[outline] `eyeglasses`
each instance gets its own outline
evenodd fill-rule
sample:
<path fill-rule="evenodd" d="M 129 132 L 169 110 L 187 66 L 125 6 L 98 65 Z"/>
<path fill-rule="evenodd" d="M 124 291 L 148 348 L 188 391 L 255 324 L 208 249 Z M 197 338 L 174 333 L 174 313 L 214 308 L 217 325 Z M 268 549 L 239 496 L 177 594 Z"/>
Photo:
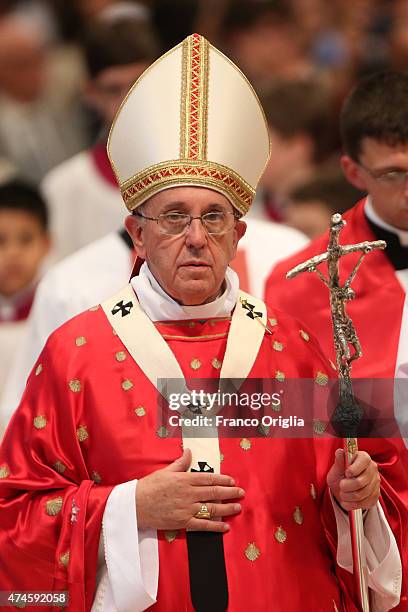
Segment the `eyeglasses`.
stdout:
<path fill-rule="evenodd" d="M 359 165 L 377 182 L 385 186 L 394 187 L 402 187 L 405 185 L 408 178 L 408 170 L 392 170 L 377 174 L 366 167 L 360 163 Z"/>
<path fill-rule="evenodd" d="M 158 225 L 161 233 L 175 236 L 184 234 L 194 219 L 199 219 L 209 235 L 221 235 L 229 231 L 234 227 L 235 221 L 239 218 L 234 212 L 220 211 L 212 211 L 196 217 L 182 213 L 165 213 L 161 214 L 157 217 L 149 217 L 136 212 L 135 215 L 147 220 L 155 221 Z"/>

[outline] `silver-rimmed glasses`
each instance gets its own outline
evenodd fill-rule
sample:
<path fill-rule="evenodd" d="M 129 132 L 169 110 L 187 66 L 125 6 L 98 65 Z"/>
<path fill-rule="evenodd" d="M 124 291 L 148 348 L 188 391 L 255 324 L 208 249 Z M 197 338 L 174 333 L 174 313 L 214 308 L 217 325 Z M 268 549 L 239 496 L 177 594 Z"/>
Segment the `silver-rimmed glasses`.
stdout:
<path fill-rule="evenodd" d="M 209 235 L 221 235 L 229 231 L 234 227 L 235 221 L 239 218 L 236 213 L 227 211 L 212 211 L 199 216 L 192 216 L 188 214 L 175 212 L 163 213 L 155 217 L 150 217 L 137 212 L 133 214 L 147 220 L 155 221 L 158 224 L 160 231 L 164 234 L 177 236 L 185 233 L 193 220 L 199 219 Z"/>
<path fill-rule="evenodd" d="M 375 172 L 364 166 L 363 164 L 359 163 L 359 165 L 378 183 L 390 187 L 401 188 L 405 185 L 408 178 L 408 170 L 399 169 Z"/>

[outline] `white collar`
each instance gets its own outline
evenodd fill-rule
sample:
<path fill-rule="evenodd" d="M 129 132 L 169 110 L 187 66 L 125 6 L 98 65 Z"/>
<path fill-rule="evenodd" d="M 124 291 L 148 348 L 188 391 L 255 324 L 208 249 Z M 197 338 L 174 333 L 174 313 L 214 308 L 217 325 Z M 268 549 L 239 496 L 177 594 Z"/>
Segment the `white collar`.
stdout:
<path fill-rule="evenodd" d="M 401 246 L 408 246 L 408 231 L 400 229 L 390 225 L 383 220 L 377 213 L 374 208 L 371 199 L 368 195 L 364 207 L 364 211 L 367 217 L 371 222 L 384 229 L 396 235 L 399 239 Z"/>
<path fill-rule="evenodd" d="M 239 282 L 237 274 L 230 268 L 227 268 L 225 279 L 226 283 L 226 288 L 222 295 L 210 303 L 194 306 L 187 306 L 179 304 L 164 291 L 153 275 L 145 261 L 140 270 L 139 275 L 131 279 L 131 285 L 136 293 L 141 306 L 147 315 L 152 321 L 175 320 L 205 319 L 217 317 L 225 317 L 230 315 L 237 301 L 239 288 Z"/>

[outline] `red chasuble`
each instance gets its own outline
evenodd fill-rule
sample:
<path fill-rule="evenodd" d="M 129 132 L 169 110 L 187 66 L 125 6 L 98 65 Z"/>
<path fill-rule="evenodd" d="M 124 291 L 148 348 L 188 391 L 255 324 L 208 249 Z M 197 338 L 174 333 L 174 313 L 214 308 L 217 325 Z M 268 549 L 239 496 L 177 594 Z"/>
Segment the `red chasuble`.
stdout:
<path fill-rule="evenodd" d="M 105 503 L 114 485 L 146 475 L 169 464 L 181 455 L 180 438 L 171 438 L 157 425 L 157 392 L 128 353 L 99 306 L 74 318 L 52 334 L 31 374 L 22 402 L 5 435 L 0 454 L 0 590 L 70 590 L 70 611 L 90 610 L 95 592 L 97 551 Z M 223 536 L 229 592 L 229 609 L 233 612 L 270 609 L 293 612 L 306 609 L 316 611 L 355 610 L 350 594 L 351 576 L 335 565 L 336 535 L 334 516 L 324 481 L 339 440 L 281 439 L 277 433 L 274 438 L 220 438 L 221 472 L 231 475 L 246 492 L 242 513 L 229 520 L 231 531 Z M 314 378 L 318 387 L 332 374 L 315 341 L 299 331 L 297 322 L 279 313 L 269 313 L 272 334 L 265 334 L 250 378 Z M 176 357 L 186 377 L 218 378 L 225 351 L 230 319 L 156 324 Z M 187 551 L 185 532 L 159 532 L 159 582 L 157 603 L 150 609 L 165 612 L 191 611 Z M 394 489 L 385 482 L 382 501 L 388 516 L 396 504 Z M 383 449 L 383 462 L 393 461 L 392 456 Z"/>
<path fill-rule="evenodd" d="M 353 377 L 367 378 L 394 378 L 405 294 L 392 265 L 383 251 L 377 250 L 369 254 L 362 264 L 352 285 L 357 297 L 348 303 L 347 310 L 356 328 L 364 355 L 353 363 Z M 328 236 L 327 232 L 301 251 L 278 264 L 272 271 L 267 281 L 265 295 L 267 303 L 278 307 L 302 321 L 316 334 L 324 353 L 334 361 L 335 357 L 328 290 L 315 274 L 303 274 L 289 281 L 285 277 L 287 272 L 300 263 L 327 250 Z M 393 459 L 384 468 L 383 475 L 391 482 L 399 499 L 395 521 L 391 520 L 391 524 L 402 552 L 403 576 L 401 603 L 395 610 L 408 610 L 408 533 L 401 533 L 398 524 L 408 524 L 408 454 L 405 446 L 400 439 L 376 441 L 380 446 L 394 446 Z M 376 239 L 366 219 L 364 212 L 364 199 L 344 215 L 347 224 L 340 234 L 341 244 L 352 244 Z M 340 266 L 342 283 L 348 277 L 359 257 L 358 252 L 342 258 Z"/>

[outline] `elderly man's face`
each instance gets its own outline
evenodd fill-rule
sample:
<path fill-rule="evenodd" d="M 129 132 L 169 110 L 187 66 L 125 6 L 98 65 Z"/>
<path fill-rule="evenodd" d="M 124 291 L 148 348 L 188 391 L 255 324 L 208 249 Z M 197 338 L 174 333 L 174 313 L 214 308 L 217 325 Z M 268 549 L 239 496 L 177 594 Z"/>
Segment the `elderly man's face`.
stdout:
<path fill-rule="evenodd" d="M 199 219 L 194 219 L 183 234 L 174 236 L 162 233 L 158 224 L 154 221 L 141 219 L 137 216 L 129 216 L 126 221 L 126 227 L 132 238 L 138 255 L 146 260 L 151 271 L 163 289 L 178 302 L 185 305 L 196 305 L 209 302 L 216 298 L 220 291 L 228 264 L 234 256 L 239 239 L 245 234 L 246 224 L 241 221 L 233 221 L 231 216 L 231 227 L 226 233 L 219 235 L 209 235 Z M 224 196 L 210 189 L 198 187 L 176 187 L 161 192 L 149 199 L 143 209 L 142 214 L 148 217 L 156 217 L 164 213 L 182 213 L 197 217 L 209 212 L 218 211 L 233 213 L 233 207 Z"/>

